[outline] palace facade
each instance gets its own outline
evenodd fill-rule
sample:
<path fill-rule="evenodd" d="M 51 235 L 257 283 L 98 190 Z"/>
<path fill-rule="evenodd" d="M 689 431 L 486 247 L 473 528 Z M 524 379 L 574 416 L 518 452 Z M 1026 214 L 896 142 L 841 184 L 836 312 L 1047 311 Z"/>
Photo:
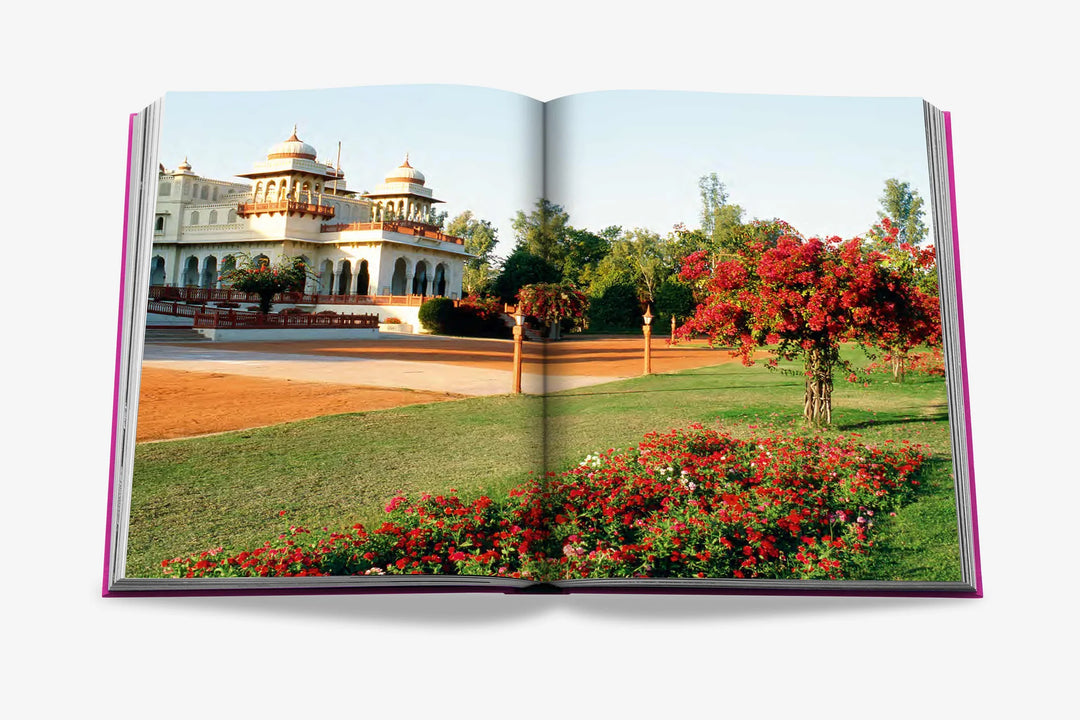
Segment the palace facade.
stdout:
<path fill-rule="evenodd" d="M 186 158 L 174 171 L 160 168 L 150 278 L 150 285 L 217 289 L 223 287 L 218 276 L 235 262 L 231 256 L 242 254 L 275 262 L 282 255 L 302 257 L 319 275 L 309 281 L 306 293 L 324 295 L 461 297 L 464 263 L 469 257 L 461 239 L 447 235 L 431 223 L 437 202 L 422 173 L 409 165 L 408 156 L 373 191 L 362 194 L 348 189 L 342 169 L 318 160 L 315 148 L 298 138 L 295 126 L 291 137 L 271 148 L 265 161 L 256 163 L 251 171 L 238 175 L 245 183 L 197 176 Z"/>

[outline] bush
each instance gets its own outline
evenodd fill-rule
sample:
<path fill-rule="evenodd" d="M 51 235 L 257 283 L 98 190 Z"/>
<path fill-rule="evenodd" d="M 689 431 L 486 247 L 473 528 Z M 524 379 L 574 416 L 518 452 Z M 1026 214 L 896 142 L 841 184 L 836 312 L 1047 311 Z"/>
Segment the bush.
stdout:
<path fill-rule="evenodd" d="M 420 308 L 419 319 L 423 327 L 431 332 L 439 334 L 468 337 L 507 338 L 511 337 L 511 331 L 501 317 L 501 312 L 494 310 L 498 305 L 497 300 L 469 296 L 456 307 L 451 299 L 443 298 L 434 298 L 425 302 Z"/>
<path fill-rule="evenodd" d="M 673 278 L 669 278 L 661 283 L 654 296 L 654 311 L 656 315 L 654 323 L 662 332 L 670 326 L 672 316 L 676 317 L 677 323 L 681 320 L 685 321 L 694 314 L 696 306 L 693 296 L 692 287 Z"/>
<path fill-rule="evenodd" d="M 394 317 L 389 317 L 380 321 L 384 324 L 403 324 L 402 320 L 398 318 Z"/>
<path fill-rule="evenodd" d="M 450 334 L 449 330 L 453 322 L 454 304 L 452 300 L 441 297 L 437 297 L 424 301 L 419 310 L 418 317 L 422 327 L 430 332 L 438 334 Z"/>
<path fill-rule="evenodd" d="M 590 297 L 589 315 L 589 330 L 618 330 L 631 329 L 642 325 L 642 313 L 636 287 L 633 283 L 616 281 L 609 284 L 605 284 Z"/>
<path fill-rule="evenodd" d="M 873 543 L 875 520 L 910 497 L 919 487 L 918 473 L 926 458 L 922 448 L 905 442 L 882 449 L 860 444 L 855 439 L 775 434 L 743 440 L 698 426 L 682 431 L 647 435 L 636 449 L 587 456 L 581 464 L 555 478 L 533 479 L 500 498 L 463 499 L 452 493 L 410 500 L 400 496 L 389 501 L 385 523 L 371 531 L 358 524 L 344 531 L 311 534 L 298 526 L 253 550 L 230 554 L 219 548 L 188 557 L 163 560 L 161 574 L 172 577 L 424 574 L 494 575 L 548 580 L 591 577 L 842 578 L 859 569 Z"/>
<path fill-rule="evenodd" d="M 519 290 L 526 285 L 560 282 L 561 272 L 551 263 L 519 247 L 513 251 L 503 264 L 500 274 L 495 280 L 493 284 L 496 295 L 505 303 L 515 303 Z"/>

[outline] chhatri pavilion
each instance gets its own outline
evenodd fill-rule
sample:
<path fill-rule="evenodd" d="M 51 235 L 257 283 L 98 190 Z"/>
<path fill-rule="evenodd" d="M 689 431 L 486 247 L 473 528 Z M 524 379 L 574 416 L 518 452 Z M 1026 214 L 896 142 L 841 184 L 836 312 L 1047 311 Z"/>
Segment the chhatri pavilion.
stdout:
<path fill-rule="evenodd" d="M 238 176 L 246 182 L 213 179 L 196 175 L 186 157 L 174 171 L 160 167 L 150 275 L 150 286 L 221 288 L 220 273 L 230 268 L 234 253 L 275 262 L 282 255 L 302 257 L 319 275 L 305 287 L 305 293 L 323 295 L 461 297 L 464 263 L 469 257 L 462 240 L 443 233 L 431 223 L 437 202 L 422 173 L 410 165 L 408 155 L 373 191 L 362 194 L 348 189 L 342 169 L 317 159 L 316 149 L 298 138 L 295 126 L 290 137 L 271 148 L 265 160 Z"/>

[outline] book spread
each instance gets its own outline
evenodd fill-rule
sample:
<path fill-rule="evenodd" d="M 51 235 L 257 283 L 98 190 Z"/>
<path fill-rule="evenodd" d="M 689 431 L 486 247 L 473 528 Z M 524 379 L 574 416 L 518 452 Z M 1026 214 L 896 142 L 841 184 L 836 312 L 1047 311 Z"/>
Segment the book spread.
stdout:
<path fill-rule="evenodd" d="M 981 596 L 949 116 L 921 99 L 768 96 L 646 91 L 591 92 L 542 102 L 516 94 L 474 87 L 419 85 L 276 92 L 172 93 L 131 117 L 103 593 L 109 595 L 395 591 L 678 592 Z"/>

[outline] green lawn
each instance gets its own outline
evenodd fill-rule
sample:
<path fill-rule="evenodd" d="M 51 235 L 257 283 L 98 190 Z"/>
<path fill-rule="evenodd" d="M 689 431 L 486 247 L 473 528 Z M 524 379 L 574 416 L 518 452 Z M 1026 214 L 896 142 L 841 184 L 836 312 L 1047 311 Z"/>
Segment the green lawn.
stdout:
<path fill-rule="evenodd" d="M 162 559 L 222 545 L 234 549 L 251 548 L 282 532 L 279 511 L 286 510 L 289 522 L 310 526 L 344 527 L 355 523 L 378 524 L 386 501 L 396 493 L 441 492 L 453 487 L 463 494 L 503 493 L 542 467 L 541 410 L 547 414 L 547 465 L 550 470 L 565 470 L 591 452 L 634 445 L 644 434 L 701 422 L 743 436 L 774 426 L 809 433 L 801 424 L 802 378 L 733 363 L 565 391 L 546 398 L 499 396 L 334 416 L 197 439 L 144 444 L 137 447 L 128 561 L 129 577 L 150 574 Z M 881 541 L 864 573 L 870 579 L 959 580 L 959 570 L 944 381 L 915 375 L 899 386 L 881 374 L 868 389 L 839 380 L 834 395 L 834 424 L 827 434 L 858 432 L 866 443 L 907 439 L 925 444 L 935 457 L 924 477 L 924 492 L 894 518 L 881 518 L 877 527 Z"/>

